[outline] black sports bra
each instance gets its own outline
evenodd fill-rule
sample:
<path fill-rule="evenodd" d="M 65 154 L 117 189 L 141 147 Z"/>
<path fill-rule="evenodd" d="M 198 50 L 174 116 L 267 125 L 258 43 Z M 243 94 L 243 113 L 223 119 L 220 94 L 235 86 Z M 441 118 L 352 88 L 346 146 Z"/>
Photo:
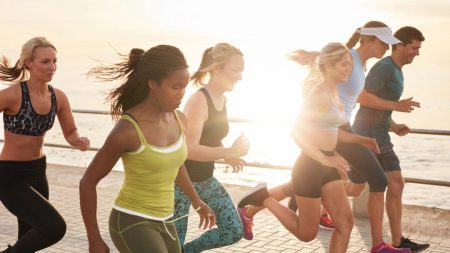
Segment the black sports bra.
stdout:
<path fill-rule="evenodd" d="M 25 135 L 36 136 L 40 136 L 45 134 L 45 132 L 52 128 L 57 111 L 57 105 L 56 96 L 54 90 L 51 85 L 47 85 L 51 94 L 51 106 L 50 110 L 47 114 L 43 115 L 36 113 L 33 108 L 30 98 L 29 93 L 27 86 L 27 83 L 24 81 L 20 83 L 21 87 L 22 95 L 22 102 L 21 107 L 19 111 L 16 115 L 11 116 L 4 113 L 3 114 L 4 129 L 16 134 Z"/>

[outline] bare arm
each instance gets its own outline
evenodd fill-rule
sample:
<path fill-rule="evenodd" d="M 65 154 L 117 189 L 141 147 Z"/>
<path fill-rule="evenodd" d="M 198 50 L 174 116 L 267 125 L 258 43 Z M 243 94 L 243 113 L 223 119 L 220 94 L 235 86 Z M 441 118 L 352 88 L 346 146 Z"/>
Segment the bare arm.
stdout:
<path fill-rule="evenodd" d="M 87 232 L 87 235 L 89 243 L 90 252 L 108 252 L 107 247 L 102 238 L 99 229 L 97 221 L 97 194 L 96 187 L 100 180 L 108 174 L 123 153 L 129 148 L 131 149 L 130 142 L 131 135 L 127 134 L 125 123 L 119 121 L 107 138 L 103 146 L 98 152 L 86 170 L 80 182 L 79 188 L 80 198 L 80 206 L 82 215 Z"/>
<path fill-rule="evenodd" d="M 20 108 L 21 99 L 17 99 L 21 97 L 20 94 L 20 87 L 16 84 L 0 90 L 0 113 L 4 112 L 11 115 L 16 113 L 16 110 L 19 110 Z"/>
<path fill-rule="evenodd" d="M 390 130 L 399 136 L 404 136 L 408 134 L 411 130 L 406 124 L 400 124 L 396 123 L 391 117 L 390 126 L 389 132 Z"/>
<path fill-rule="evenodd" d="M 292 134 L 293 139 L 302 150 L 304 152 L 317 161 L 326 166 L 338 168 L 342 173 L 348 169 L 348 163 L 336 152 L 334 156 L 325 156 L 320 149 L 315 145 L 313 139 L 312 141 L 310 131 L 315 131 L 313 126 L 309 125 L 315 120 L 316 115 L 321 113 L 319 112 L 330 105 L 329 96 L 323 93 L 323 89 L 313 89 L 309 93 L 308 97 L 306 98 L 301 111 L 295 122 Z"/>
<path fill-rule="evenodd" d="M 371 150 L 375 153 L 378 154 L 380 153 L 379 147 L 376 141 L 376 139 L 362 136 L 360 135 L 347 132 L 341 129 L 338 129 L 338 142 L 352 143 L 356 143 L 361 145 Z"/>
<path fill-rule="evenodd" d="M 182 165 L 179 170 L 178 174 L 175 180 L 176 183 L 181 189 L 191 200 L 193 208 L 197 211 L 200 217 L 199 228 L 203 226 L 204 229 L 208 228 L 212 228 L 216 223 L 216 219 L 215 215 L 208 205 L 203 202 L 198 195 L 193 186 L 191 180 L 190 180 L 184 165 Z"/>
<path fill-rule="evenodd" d="M 238 137 L 238 138 L 232 146 L 228 148 L 224 147 L 209 147 L 200 144 L 200 140 L 203 129 L 203 125 L 208 116 L 208 110 L 206 98 L 204 96 L 201 92 L 196 92 L 189 99 L 184 109 L 184 112 L 188 120 L 188 123 L 186 128 L 186 132 L 188 148 L 188 159 L 199 161 L 213 161 L 219 159 L 233 159 L 245 155 L 248 151 L 248 143 L 243 136 Z"/>
<path fill-rule="evenodd" d="M 420 108 L 420 103 L 416 101 L 412 100 L 412 97 L 398 101 L 392 101 L 383 99 L 371 93 L 364 89 L 363 89 L 358 98 L 358 102 L 362 105 L 371 108 L 379 110 L 387 110 L 403 112 L 409 112 L 413 111 L 415 107 Z"/>
<path fill-rule="evenodd" d="M 81 137 L 75 123 L 74 119 L 69 102 L 67 97 L 61 90 L 55 89 L 58 107 L 57 115 L 62 129 L 63 134 L 67 142 L 71 145 L 83 151 L 87 150 L 90 146 L 90 140 L 86 137 Z"/>

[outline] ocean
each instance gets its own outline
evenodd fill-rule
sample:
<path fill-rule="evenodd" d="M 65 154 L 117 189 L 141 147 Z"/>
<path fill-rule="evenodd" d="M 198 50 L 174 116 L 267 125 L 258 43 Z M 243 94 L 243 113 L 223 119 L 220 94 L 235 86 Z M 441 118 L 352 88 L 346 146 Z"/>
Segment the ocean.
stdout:
<path fill-rule="evenodd" d="M 109 0 L 64 2 L 53 0 L 46 0 L 37 2 L 0 0 L 0 8 L 5 11 L 0 27 L 0 55 L 5 55 L 15 62 L 19 55 L 21 45 L 30 38 L 38 35 L 45 36 L 54 43 L 58 50 L 58 69 L 52 84 L 67 93 L 73 109 L 107 110 L 109 106 L 104 104 L 105 93 L 116 85 L 95 82 L 84 75 L 99 62 L 114 63 L 120 60 L 116 52 L 126 54 L 134 47 L 146 49 L 159 44 L 170 44 L 178 47 L 184 52 L 193 73 L 199 64 L 203 50 L 219 42 L 228 42 L 240 48 L 244 52 L 245 66 L 243 78 L 227 96 L 229 117 L 256 120 L 259 124 L 232 123 L 229 136 L 224 141 L 225 145 L 230 144 L 242 132 L 250 139 L 250 153 L 245 157 L 245 161 L 291 166 L 300 150 L 290 138 L 291 124 L 302 105 L 300 82 L 306 71 L 286 59 L 286 54 L 297 49 L 318 50 L 327 43 L 333 41 L 346 42 L 356 28 L 371 20 L 379 20 L 385 22 L 395 30 L 404 25 L 415 26 L 423 32 L 426 39 L 422 46 L 421 53 L 412 64 L 404 67 L 405 87 L 403 98 L 412 97 L 421 103 L 421 107 L 410 113 L 394 113 L 393 118 L 399 123 L 405 123 L 414 128 L 450 130 L 450 97 L 447 87 L 450 83 L 450 51 L 446 43 L 450 28 L 450 2 L 442 0 L 434 0 L 432 4 L 418 1 L 360 1 L 352 0 L 344 2 L 330 1 L 259 1 L 257 12 L 252 1 L 229 0 L 220 10 L 211 7 L 210 2 L 205 0 L 179 1 L 170 0 L 130 1 Z M 392 136 L 396 151 L 400 159 L 404 177 L 409 177 L 450 181 L 450 137 L 412 134 L 403 137 Z M 290 170 L 276 170 L 248 167 L 238 174 L 232 173 L 220 164 L 215 172 L 221 181 L 252 186 L 258 182 L 267 182 L 270 186 L 290 180 Z M 403 203 L 450 209 L 450 188 L 446 187 L 406 184 Z M 92 147 L 100 147 L 113 126 L 111 118 L 105 115 L 75 114 L 75 119 L 81 133 L 91 139 Z M 96 153 L 45 147 L 49 162 L 86 167 Z M 56 123 L 54 128 L 47 133 L 46 142 L 64 144 L 60 128 Z M 376 61 L 372 59 L 367 63 L 368 70 Z M 185 99 L 193 92 L 193 88 L 189 88 Z M 114 169 L 121 170 L 120 161 Z"/>

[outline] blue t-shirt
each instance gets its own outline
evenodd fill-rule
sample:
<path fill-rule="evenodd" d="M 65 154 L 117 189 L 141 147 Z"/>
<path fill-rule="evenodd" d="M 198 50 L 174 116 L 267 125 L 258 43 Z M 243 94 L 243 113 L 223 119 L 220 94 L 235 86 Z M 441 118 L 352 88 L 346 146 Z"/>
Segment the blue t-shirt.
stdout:
<path fill-rule="evenodd" d="M 365 83 L 365 87 L 366 91 L 383 99 L 393 101 L 398 101 L 402 94 L 404 86 L 404 82 L 402 70 L 394 63 L 391 56 L 388 56 L 377 62 L 368 73 Z M 366 107 L 361 105 L 356 115 L 353 126 L 353 130 L 357 133 L 369 137 L 376 138 L 378 144 L 382 153 L 392 147 L 389 132 L 392 110 L 379 110 Z"/>
<path fill-rule="evenodd" d="M 352 112 L 356 105 L 358 97 L 364 87 L 365 77 L 365 66 L 363 66 L 358 52 L 354 49 L 349 50 L 353 60 L 352 72 L 348 80 L 338 86 L 338 88 L 340 99 L 344 107 L 346 120 L 350 123 Z"/>

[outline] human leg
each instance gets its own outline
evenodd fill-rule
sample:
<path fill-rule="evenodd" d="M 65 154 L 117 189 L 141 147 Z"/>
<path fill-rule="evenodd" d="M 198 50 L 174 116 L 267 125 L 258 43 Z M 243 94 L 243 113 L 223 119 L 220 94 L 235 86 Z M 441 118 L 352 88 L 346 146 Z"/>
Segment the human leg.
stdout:
<path fill-rule="evenodd" d="M 149 252 L 162 253 L 181 253 L 181 251 L 174 223 L 168 222 L 151 220 L 141 217 L 129 214 L 113 209 L 111 212 L 109 222 L 109 228 L 112 241 L 118 250 L 125 253 L 145 253 Z"/>
<path fill-rule="evenodd" d="M 21 224 L 26 224 L 32 229 L 22 230 L 21 236 L 11 248 L 12 252 L 34 252 L 49 247 L 62 239 L 66 231 L 66 224 L 63 218 L 58 212 L 46 199 L 30 186 L 24 183 L 12 182 L 9 186 L 10 195 L 2 196 L 2 202 L 9 211 L 17 217 Z"/>
<path fill-rule="evenodd" d="M 384 209 L 384 191 L 386 190 L 387 180 L 382 167 L 372 152 L 366 148 L 358 144 L 348 143 L 338 143 L 337 152 L 343 156 L 351 165 L 351 169 L 349 173 L 350 182 L 346 183 L 346 191 L 349 196 L 359 196 L 362 191 L 364 190 L 366 181 L 369 185 L 369 196 L 367 204 L 368 215 L 371 227 L 372 242 L 372 246 L 380 245 L 383 241 L 382 232 L 382 228 Z"/>
<path fill-rule="evenodd" d="M 46 168 L 46 162 L 45 157 L 31 161 L 0 161 L 0 199 L 6 208 L 17 217 L 19 225 L 19 237 L 17 241 L 11 248 L 11 252 L 32 252 L 46 248 L 57 242 L 64 236 L 66 229 L 66 224 L 63 218 L 53 206 L 48 201 L 49 192 L 48 189 L 48 184 L 45 172 Z"/>
<path fill-rule="evenodd" d="M 344 186 L 341 180 L 335 180 L 330 182 L 323 185 L 322 190 L 322 202 L 328 211 L 334 222 L 335 226 L 330 242 L 330 252 L 346 252 L 348 245 L 351 231 L 353 227 L 353 217 L 351 211 L 350 205 L 346 195 Z"/>
<path fill-rule="evenodd" d="M 253 240 L 253 234 L 252 230 L 253 224 L 253 219 L 254 215 L 265 208 L 262 206 L 258 206 L 248 205 L 237 209 L 243 225 L 244 234 L 244 238 L 248 240 Z M 292 185 L 291 181 L 282 184 L 270 189 L 269 193 L 275 200 L 280 201 L 284 199 L 288 196 L 294 196 Z M 295 203 L 295 198 L 291 197 L 294 201 L 291 202 Z"/>
<path fill-rule="evenodd" d="M 386 211 L 388 215 L 391 231 L 392 241 L 394 245 L 398 245 L 402 237 L 401 223 L 402 213 L 402 195 L 404 187 L 404 180 L 400 170 L 394 171 L 386 172 L 388 179 L 388 188 L 386 196 Z"/>
<path fill-rule="evenodd" d="M 200 252 L 206 250 L 230 245 L 239 241 L 243 236 L 243 230 L 239 215 L 229 194 L 219 181 L 213 177 L 194 185 L 200 197 L 213 211 L 216 216 L 216 222 L 217 228 L 211 229 L 205 232 L 199 237 L 185 244 L 184 249 L 186 253 L 195 252 Z"/>
<path fill-rule="evenodd" d="M 276 200 L 279 201 L 283 200 L 288 197 L 290 196 L 294 196 L 294 194 L 291 181 L 289 181 L 285 183 L 274 187 L 268 190 L 271 197 Z M 248 218 L 253 218 L 254 215 L 260 211 L 264 209 L 264 207 L 262 206 L 247 206 L 246 209 L 246 213 Z"/>

